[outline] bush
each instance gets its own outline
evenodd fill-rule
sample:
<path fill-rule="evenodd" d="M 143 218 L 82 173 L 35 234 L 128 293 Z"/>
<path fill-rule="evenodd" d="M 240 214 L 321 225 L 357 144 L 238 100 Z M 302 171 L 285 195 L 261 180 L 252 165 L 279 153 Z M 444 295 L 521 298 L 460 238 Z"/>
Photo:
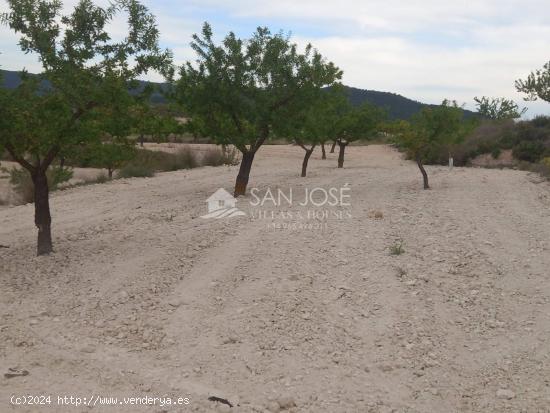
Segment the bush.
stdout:
<path fill-rule="evenodd" d="M 532 121 L 532 123 L 535 127 L 540 128 L 550 128 L 550 117 L 541 115 L 535 117 Z"/>
<path fill-rule="evenodd" d="M 13 168 L 8 170 L 10 177 L 10 182 L 14 189 L 21 197 L 24 202 L 29 203 L 34 203 L 34 185 L 30 173 L 25 169 Z M 53 191 L 57 190 L 60 184 L 69 181 L 73 176 L 73 171 L 66 168 L 56 167 L 48 168 L 47 174 L 46 172 L 48 182 L 49 190 Z"/>
<path fill-rule="evenodd" d="M 125 166 L 118 171 L 118 178 L 130 178 L 137 177 L 141 178 L 148 177 L 154 177 L 154 170 L 149 167 L 150 166 L 134 164 L 133 163 Z"/>
<path fill-rule="evenodd" d="M 534 163 L 539 161 L 542 158 L 545 151 L 545 147 L 543 143 L 539 141 L 521 141 L 518 145 L 514 147 L 513 152 L 514 157 L 520 160 Z"/>
<path fill-rule="evenodd" d="M 524 141 L 544 141 L 550 137 L 550 131 L 542 127 L 537 127 L 534 122 L 521 122 L 517 124 L 516 145 Z"/>
<path fill-rule="evenodd" d="M 103 172 L 101 172 L 96 178 L 87 182 L 101 184 L 108 182 L 110 180 L 107 174 Z"/>
<path fill-rule="evenodd" d="M 168 161 L 163 170 L 166 171 L 174 171 L 184 169 L 192 169 L 198 167 L 199 163 L 196 154 L 192 151 L 190 147 L 186 146 L 179 150 L 174 154 L 169 154 L 173 156 L 168 158 Z"/>
<path fill-rule="evenodd" d="M 196 155 L 190 148 L 186 146 L 175 153 L 169 153 L 161 151 L 154 151 L 143 149 L 138 150 L 134 159 L 125 166 L 140 166 L 145 167 L 153 171 L 161 171 L 163 172 L 174 171 L 182 169 L 191 169 L 200 166 Z"/>
<path fill-rule="evenodd" d="M 233 165 L 237 165 L 239 162 L 238 155 L 238 151 L 234 148 L 221 148 L 209 148 L 203 156 L 202 161 L 202 166 L 214 166 Z"/>

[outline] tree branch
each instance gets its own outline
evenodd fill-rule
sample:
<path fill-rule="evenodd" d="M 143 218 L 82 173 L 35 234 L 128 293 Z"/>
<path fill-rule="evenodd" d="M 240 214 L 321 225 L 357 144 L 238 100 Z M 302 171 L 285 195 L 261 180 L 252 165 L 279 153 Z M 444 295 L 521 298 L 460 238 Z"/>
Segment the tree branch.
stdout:
<path fill-rule="evenodd" d="M 18 156 L 14 148 L 10 143 L 7 143 L 4 145 L 11 157 L 18 163 L 27 170 L 32 173 L 36 170 L 36 167 L 31 164 L 26 160 L 22 157 Z"/>
<path fill-rule="evenodd" d="M 287 104 L 294 98 L 295 94 L 296 93 L 293 93 L 288 96 L 282 99 L 275 103 L 270 107 L 270 111 L 273 111 L 278 109 L 286 105 Z"/>
<path fill-rule="evenodd" d="M 54 145 L 48 152 L 40 165 L 40 168 L 44 171 L 48 168 L 55 158 L 59 152 L 60 151 L 60 147 L 58 145 Z"/>

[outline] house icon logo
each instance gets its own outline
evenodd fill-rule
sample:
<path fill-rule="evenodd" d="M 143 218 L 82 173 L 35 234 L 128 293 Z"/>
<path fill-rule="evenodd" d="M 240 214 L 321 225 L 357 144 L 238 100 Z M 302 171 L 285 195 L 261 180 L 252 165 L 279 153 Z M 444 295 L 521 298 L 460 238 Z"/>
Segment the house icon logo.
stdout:
<path fill-rule="evenodd" d="M 237 200 L 229 193 L 224 188 L 220 188 L 206 200 L 208 207 L 208 214 L 200 217 L 204 219 L 215 219 L 230 218 L 238 216 L 246 216 L 246 214 L 235 207 Z"/>

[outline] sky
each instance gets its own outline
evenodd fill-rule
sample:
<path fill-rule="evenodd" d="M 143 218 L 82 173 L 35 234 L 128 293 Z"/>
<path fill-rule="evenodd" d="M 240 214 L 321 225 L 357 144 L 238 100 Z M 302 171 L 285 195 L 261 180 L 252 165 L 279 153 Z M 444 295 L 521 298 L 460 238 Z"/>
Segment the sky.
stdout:
<path fill-rule="evenodd" d="M 550 104 L 543 102 L 523 102 L 523 95 L 516 92 L 514 82 L 550 61 L 550 21 L 548 17 L 548 0 L 465 0 L 457 1 L 429 0 L 277 0 L 142 0 L 157 18 L 163 47 L 172 49 L 177 65 L 196 58 L 189 45 L 193 33 L 200 32 L 203 21 L 210 21 L 217 39 L 221 39 L 231 30 L 243 39 L 249 37 L 258 26 L 266 26 L 275 32 L 291 33 L 291 39 L 302 47 L 309 43 L 344 71 L 343 84 L 359 88 L 393 92 L 421 102 L 438 104 L 445 98 L 454 99 L 472 109 L 474 96 L 506 97 L 529 109 L 526 118 L 541 114 L 550 115 Z M 17 46 L 18 37 L 6 27 L 0 25 L 0 68 L 8 70 L 26 69 L 31 72 L 40 72 L 40 66 L 35 56 L 22 54 Z M 114 37 L 124 35 L 122 21 L 113 26 Z M 9 11 L 6 0 L 0 0 L 0 14 Z M 77 0 L 65 0 L 64 5 L 68 11 Z M 107 4 L 108 0 L 94 0 L 99 4 Z M 149 80 L 161 80 L 158 76 L 152 75 Z"/>

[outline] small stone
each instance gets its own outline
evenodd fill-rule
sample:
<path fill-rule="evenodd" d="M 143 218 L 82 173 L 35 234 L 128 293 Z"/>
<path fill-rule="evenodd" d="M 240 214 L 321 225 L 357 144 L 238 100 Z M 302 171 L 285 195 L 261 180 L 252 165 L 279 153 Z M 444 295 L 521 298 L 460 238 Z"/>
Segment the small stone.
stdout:
<path fill-rule="evenodd" d="M 430 393 L 435 396 L 439 395 L 439 390 L 436 388 L 433 387 L 429 389 Z"/>
<path fill-rule="evenodd" d="M 81 348 L 81 352 L 88 353 L 94 353 L 96 350 L 96 346 L 92 345 L 93 344 L 89 344 Z"/>
<path fill-rule="evenodd" d="M 278 406 L 279 404 L 280 409 L 285 410 L 292 409 L 290 408 L 296 407 L 296 404 L 293 398 L 291 397 L 282 397 L 277 400 Z"/>
<path fill-rule="evenodd" d="M 230 337 L 225 338 L 222 343 L 225 345 L 230 344 L 235 344 L 239 342 L 239 341 L 238 337 L 232 336 L 228 336 Z"/>
<path fill-rule="evenodd" d="M 497 398 L 502 399 L 510 400 L 512 399 L 516 396 L 514 392 L 508 389 L 506 389 L 500 388 L 502 389 L 498 389 L 496 393 Z"/>
<path fill-rule="evenodd" d="M 383 364 L 378 366 L 379 369 L 384 372 L 389 372 L 394 370 L 393 366 L 387 364 Z"/>
<path fill-rule="evenodd" d="M 273 401 L 274 402 L 270 402 L 267 406 L 267 409 L 269 412 L 276 413 L 280 411 L 280 407 L 279 404 Z"/>

